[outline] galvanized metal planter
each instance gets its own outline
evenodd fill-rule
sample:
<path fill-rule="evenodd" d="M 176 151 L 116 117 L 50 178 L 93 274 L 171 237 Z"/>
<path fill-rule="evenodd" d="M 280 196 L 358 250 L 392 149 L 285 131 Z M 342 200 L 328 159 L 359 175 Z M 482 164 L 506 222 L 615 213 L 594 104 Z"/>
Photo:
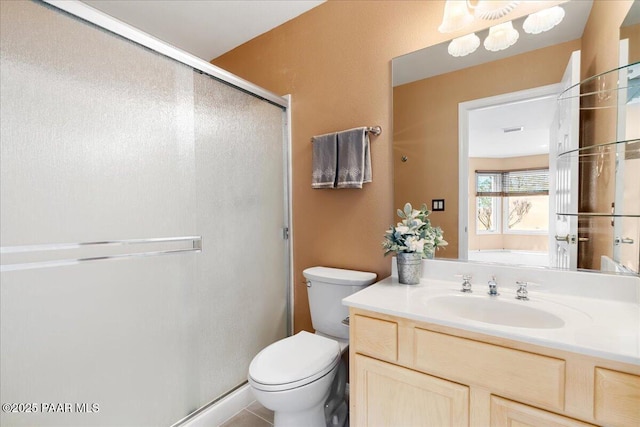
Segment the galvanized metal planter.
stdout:
<path fill-rule="evenodd" d="M 422 272 L 422 253 L 397 253 L 397 258 L 396 256 L 399 282 L 402 284 L 414 285 L 419 283 Z"/>

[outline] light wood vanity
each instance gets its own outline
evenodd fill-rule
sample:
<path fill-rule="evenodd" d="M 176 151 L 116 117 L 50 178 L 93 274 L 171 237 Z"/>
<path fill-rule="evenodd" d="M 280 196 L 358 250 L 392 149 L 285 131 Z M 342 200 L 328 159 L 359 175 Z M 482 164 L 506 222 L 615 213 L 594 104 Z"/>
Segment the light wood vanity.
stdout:
<path fill-rule="evenodd" d="M 431 323 L 350 307 L 350 425 L 355 427 L 366 426 L 408 427 L 413 426 L 471 426 L 476 427 L 499 426 L 582 426 L 591 425 L 640 427 L 640 365 L 596 357 Z"/>

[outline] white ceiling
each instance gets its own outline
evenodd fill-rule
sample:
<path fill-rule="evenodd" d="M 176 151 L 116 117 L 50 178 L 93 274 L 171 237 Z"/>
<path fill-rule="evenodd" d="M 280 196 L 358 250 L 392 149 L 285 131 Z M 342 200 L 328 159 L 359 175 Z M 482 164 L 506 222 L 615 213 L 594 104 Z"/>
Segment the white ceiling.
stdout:
<path fill-rule="evenodd" d="M 535 99 L 515 102 L 469 111 L 469 157 L 493 157 L 497 158 L 527 156 L 549 153 L 550 130 L 557 106 L 556 95 Z M 503 129 L 508 128 L 521 127 L 525 128 L 521 131 L 504 133 Z"/>
<path fill-rule="evenodd" d="M 86 4 L 204 60 L 209 61 L 323 3 L 326 0 L 138 0 L 81 0 Z"/>

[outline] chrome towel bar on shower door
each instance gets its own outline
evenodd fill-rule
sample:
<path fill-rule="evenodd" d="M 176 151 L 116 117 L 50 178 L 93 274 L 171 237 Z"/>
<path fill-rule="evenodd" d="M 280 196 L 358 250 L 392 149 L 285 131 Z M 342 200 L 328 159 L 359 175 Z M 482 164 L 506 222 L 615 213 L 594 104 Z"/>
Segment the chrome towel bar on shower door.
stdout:
<path fill-rule="evenodd" d="M 0 247 L 0 253 L 3 263 L 0 267 L 1 272 L 74 265 L 92 261 L 111 260 L 136 257 L 146 257 L 173 254 L 187 252 L 200 252 L 202 248 L 202 236 L 183 236 L 181 237 L 117 240 L 74 243 L 48 244 L 13 246 Z M 191 243 L 182 247 L 159 248 L 149 251 L 122 253 L 99 254 L 88 256 L 82 256 L 59 259 L 51 259 L 36 261 L 16 262 L 4 264 L 7 257 L 11 255 L 26 255 L 83 249 L 145 245 L 143 246 L 158 245 L 165 246 L 179 244 L 182 243 Z"/>

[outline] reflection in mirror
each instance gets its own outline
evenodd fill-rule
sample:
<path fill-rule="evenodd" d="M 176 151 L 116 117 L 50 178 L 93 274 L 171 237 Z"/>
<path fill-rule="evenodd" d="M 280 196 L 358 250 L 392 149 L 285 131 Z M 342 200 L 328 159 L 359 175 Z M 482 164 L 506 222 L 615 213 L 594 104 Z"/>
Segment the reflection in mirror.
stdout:
<path fill-rule="evenodd" d="M 460 244 L 459 257 L 465 258 L 472 260 L 546 266 L 550 266 L 549 253 L 550 214 L 549 207 L 549 137 L 557 108 L 556 95 L 559 91 L 559 84 L 541 87 L 460 104 L 460 124 L 465 123 L 460 139 L 467 149 L 466 161 L 461 161 L 460 178 L 468 182 L 467 190 L 468 198 L 460 201 L 462 206 L 467 202 L 467 245 Z"/>
<path fill-rule="evenodd" d="M 462 58 L 447 57 L 447 42 L 393 59 L 394 159 L 394 186 L 395 204 L 428 202 L 432 199 L 447 199 L 447 212 L 432 212 L 432 223 L 442 227 L 450 246 L 444 251 L 439 251 L 436 257 L 483 260 L 517 264 L 581 268 L 600 271 L 611 270 L 600 263 L 603 254 L 615 260 L 612 217 L 592 219 L 595 228 L 582 228 L 574 234 L 555 229 L 556 154 L 543 147 L 553 140 L 554 111 L 558 105 L 557 96 L 562 90 L 560 83 L 573 52 L 582 50 L 589 66 L 594 62 L 592 40 L 596 25 L 611 25 L 603 20 L 590 18 L 592 1 L 573 1 L 562 5 L 566 11 L 565 21 L 546 34 L 542 46 L 508 52 L 524 39 L 524 32 L 517 44 L 488 60 L 481 48 L 473 54 Z M 486 189 L 502 180 L 527 173 L 521 170 L 549 170 L 549 193 L 523 196 L 512 194 L 495 197 L 487 196 Z M 574 260 L 566 266 L 554 258 L 557 239 L 563 238 L 577 251 Z M 582 240 L 595 230 L 599 230 L 606 225 L 611 238 L 601 255 L 597 245 Z M 595 190 L 582 182 L 576 171 L 575 197 L 589 199 L 586 189 Z M 635 200 L 640 200 L 638 185 L 624 186 L 617 181 L 619 191 L 636 194 Z M 640 218 L 625 218 L 626 227 L 637 227 L 626 234 L 639 237 L 637 229 Z M 622 248 L 626 251 L 638 251 L 638 239 Z M 583 141 L 586 128 L 581 122 L 577 139 Z M 546 191 L 530 183 L 528 189 L 530 193 Z M 464 65 L 450 67 L 451 63 L 461 59 Z M 513 25 L 521 30 L 522 24 L 516 20 Z M 525 113 L 520 116 L 514 115 L 520 110 Z M 640 119 L 630 121 L 638 126 Z M 438 65 L 433 72 L 430 64 Z M 466 117 L 462 112 L 466 104 Z"/>

